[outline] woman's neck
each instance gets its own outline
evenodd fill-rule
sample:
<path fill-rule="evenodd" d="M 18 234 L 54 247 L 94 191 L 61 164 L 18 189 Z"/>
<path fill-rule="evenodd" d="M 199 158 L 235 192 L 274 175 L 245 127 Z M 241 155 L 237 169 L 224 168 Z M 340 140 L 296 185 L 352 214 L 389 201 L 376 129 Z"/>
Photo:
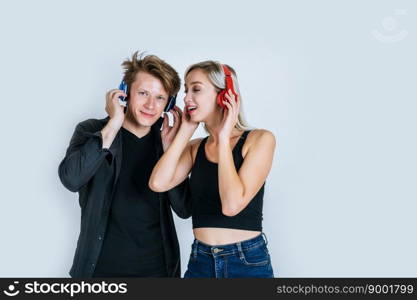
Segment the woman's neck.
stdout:
<path fill-rule="evenodd" d="M 221 124 L 223 116 L 223 112 L 221 112 L 217 114 L 213 114 L 211 118 L 205 121 L 205 126 L 210 136 L 210 138 L 215 145 L 217 145 L 219 141 L 219 133 L 221 129 L 222 124 Z M 231 139 L 236 137 L 240 135 L 242 131 L 235 128 L 237 127 L 233 128 L 230 137 Z"/>

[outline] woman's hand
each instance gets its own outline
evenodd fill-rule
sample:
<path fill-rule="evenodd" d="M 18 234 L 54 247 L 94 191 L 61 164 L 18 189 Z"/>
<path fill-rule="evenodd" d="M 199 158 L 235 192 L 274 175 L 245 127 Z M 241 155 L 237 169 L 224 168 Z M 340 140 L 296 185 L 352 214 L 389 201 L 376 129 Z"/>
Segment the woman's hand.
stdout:
<path fill-rule="evenodd" d="M 181 117 L 178 111 L 179 109 L 176 105 L 174 108 L 169 111 L 173 116 L 174 117 L 173 126 L 169 126 L 169 120 L 168 113 L 164 113 L 163 127 L 161 132 L 161 136 L 164 153 L 166 151 L 174 139 L 180 127 L 181 123 Z"/>
<path fill-rule="evenodd" d="M 186 111 L 182 112 L 181 109 L 177 108 L 179 115 L 180 113 L 181 119 L 181 129 L 184 130 L 192 135 L 197 128 L 199 124 L 199 122 L 195 122 L 191 120 L 190 116 Z"/>
<path fill-rule="evenodd" d="M 223 117 L 219 133 L 219 140 L 229 140 L 233 129 L 237 123 L 240 109 L 240 105 L 239 96 L 235 97 L 230 88 L 225 95 L 226 100 L 222 102 L 227 106 L 223 110 Z"/>

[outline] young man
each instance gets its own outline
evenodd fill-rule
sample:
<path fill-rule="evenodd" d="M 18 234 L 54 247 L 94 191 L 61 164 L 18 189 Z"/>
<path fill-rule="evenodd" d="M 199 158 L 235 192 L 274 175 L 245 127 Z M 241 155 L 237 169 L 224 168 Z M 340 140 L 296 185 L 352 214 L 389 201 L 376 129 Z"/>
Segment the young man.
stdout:
<path fill-rule="evenodd" d="M 125 73 L 123 79 L 129 88 L 127 94 L 120 90 L 110 90 L 106 96 L 106 110 L 108 117 L 104 119 L 90 119 L 82 122 L 77 125 L 64 158 L 59 167 L 59 176 L 63 185 L 71 191 L 79 193 L 79 203 L 82 209 L 80 234 L 70 275 L 74 277 L 180 277 L 179 247 L 170 206 L 179 217 L 186 218 L 190 216 L 190 203 L 187 199 L 188 187 L 188 178 L 177 187 L 165 193 L 152 192 L 148 186 L 149 177 L 155 164 L 174 138 L 179 126 L 179 116 L 176 108 L 170 111 L 174 114 L 174 126 L 168 126 L 168 117 L 160 118 L 171 96 L 176 95 L 180 87 L 180 79 L 177 73 L 172 67 L 156 56 L 150 55 L 143 57 L 136 52 L 131 59 L 123 62 Z M 119 96 L 127 97 L 127 111 L 119 102 Z M 159 130 L 163 122 L 163 131 Z"/>

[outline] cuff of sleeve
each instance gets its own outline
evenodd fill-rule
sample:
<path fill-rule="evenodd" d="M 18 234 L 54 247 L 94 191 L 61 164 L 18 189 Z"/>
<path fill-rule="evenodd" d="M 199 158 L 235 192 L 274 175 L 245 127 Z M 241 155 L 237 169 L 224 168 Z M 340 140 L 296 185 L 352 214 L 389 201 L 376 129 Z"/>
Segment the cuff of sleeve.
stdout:
<path fill-rule="evenodd" d="M 97 132 L 88 134 L 92 136 L 92 137 L 96 137 L 99 138 L 100 144 L 99 142 L 99 146 L 102 152 L 106 152 L 110 154 L 111 156 L 111 160 L 112 162 L 115 155 L 113 149 L 109 148 L 103 148 L 103 139 L 101 131 L 97 131 Z"/>

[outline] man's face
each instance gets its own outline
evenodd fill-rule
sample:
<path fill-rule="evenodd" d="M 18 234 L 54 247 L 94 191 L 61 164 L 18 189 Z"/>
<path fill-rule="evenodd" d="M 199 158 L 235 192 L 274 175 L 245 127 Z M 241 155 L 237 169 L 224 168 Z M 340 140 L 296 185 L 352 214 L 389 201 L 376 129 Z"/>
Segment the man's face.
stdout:
<path fill-rule="evenodd" d="M 164 88 L 161 81 L 157 78 L 144 72 L 137 73 L 134 81 L 130 87 L 128 103 L 128 107 L 132 121 L 139 125 L 149 127 L 153 125 L 160 117 L 168 101 L 168 93 Z"/>

